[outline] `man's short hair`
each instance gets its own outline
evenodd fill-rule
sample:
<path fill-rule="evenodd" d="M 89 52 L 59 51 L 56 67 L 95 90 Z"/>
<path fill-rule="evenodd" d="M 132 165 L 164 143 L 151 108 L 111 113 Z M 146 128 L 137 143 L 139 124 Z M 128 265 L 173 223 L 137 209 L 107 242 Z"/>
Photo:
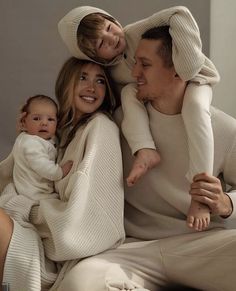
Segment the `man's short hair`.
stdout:
<path fill-rule="evenodd" d="M 144 33 L 143 33 L 141 38 L 143 39 L 154 40 L 160 40 L 161 44 L 157 47 L 157 54 L 162 58 L 164 66 L 168 68 L 172 67 L 173 66 L 172 53 L 172 38 L 169 32 L 169 26 L 160 26 L 158 27 L 154 27 L 148 30 Z"/>

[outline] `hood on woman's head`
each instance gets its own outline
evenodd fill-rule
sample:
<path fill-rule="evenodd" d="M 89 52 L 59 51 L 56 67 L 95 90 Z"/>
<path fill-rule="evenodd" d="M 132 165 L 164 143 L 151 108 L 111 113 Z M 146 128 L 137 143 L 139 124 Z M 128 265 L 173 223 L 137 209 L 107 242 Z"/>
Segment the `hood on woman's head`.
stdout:
<path fill-rule="evenodd" d="M 66 45 L 69 51 L 72 55 L 73 56 L 79 59 L 86 60 L 94 61 L 95 62 L 101 64 L 100 62 L 97 62 L 88 56 L 83 52 L 82 52 L 78 46 L 77 39 L 77 30 L 83 18 L 90 14 L 96 13 L 100 13 L 105 14 L 109 16 L 111 16 L 110 14 L 103 10 L 102 9 L 90 6 L 81 6 L 73 9 L 69 12 L 59 21 L 58 26 L 58 30 L 61 37 L 63 41 Z M 121 57 L 117 57 L 106 65 L 113 65 L 119 62 Z"/>

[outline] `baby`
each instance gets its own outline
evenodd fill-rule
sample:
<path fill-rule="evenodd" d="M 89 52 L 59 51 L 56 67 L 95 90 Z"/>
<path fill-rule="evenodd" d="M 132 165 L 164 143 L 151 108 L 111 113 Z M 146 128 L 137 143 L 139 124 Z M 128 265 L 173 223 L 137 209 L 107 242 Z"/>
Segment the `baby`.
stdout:
<path fill-rule="evenodd" d="M 54 100 L 47 96 L 41 95 L 36 95 L 28 99 L 21 110 L 21 132 L 16 139 L 13 149 L 14 166 L 13 171 L 13 181 L 18 193 L 34 200 L 44 199 L 50 197 L 50 194 L 54 192 L 54 183 L 52 182 L 59 180 L 68 174 L 72 166 L 72 161 L 68 161 L 61 166 L 55 163 L 57 152 L 55 145 L 55 137 L 57 125 L 57 105 Z"/>

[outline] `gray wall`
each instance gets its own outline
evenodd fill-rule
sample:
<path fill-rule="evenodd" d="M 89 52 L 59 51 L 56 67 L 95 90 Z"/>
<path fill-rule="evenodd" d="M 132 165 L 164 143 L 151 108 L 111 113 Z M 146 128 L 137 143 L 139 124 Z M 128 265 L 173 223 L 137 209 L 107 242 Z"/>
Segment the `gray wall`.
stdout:
<path fill-rule="evenodd" d="M 0 17 L 1 21 L 0 30 L 0 62 L 1 66 L 0 83 L 0 108 L 1 112 L 0 117 L 0 160 L 2 160 L 11 150 L 16 134 L 16 119 L 19 109 L 26 97 L 39 93 L 47 94 L 54 97 L 54 85 L 56 76 L 62 64 L 69 55 L 57 32 L 57 23 L 68 11 L 75 7 L 82 5 L 87 5 L 96 6 L 102 8 L 110 13 L 115 17 L 124 25 L 148 16 L 161 9 L 177 5 L 186 5 L 192 12 L 199 25 L 203 41 L 203 47 L 204 51 L 208 56 L 209 48 L 209 27 L 210 1 L 206 0 L 200 0 L 196 1 L 190 0 L 171 0 L 121 0 L 117 1 L 113 0 L 82 1 L 68 0 L 0 0 Z"/>

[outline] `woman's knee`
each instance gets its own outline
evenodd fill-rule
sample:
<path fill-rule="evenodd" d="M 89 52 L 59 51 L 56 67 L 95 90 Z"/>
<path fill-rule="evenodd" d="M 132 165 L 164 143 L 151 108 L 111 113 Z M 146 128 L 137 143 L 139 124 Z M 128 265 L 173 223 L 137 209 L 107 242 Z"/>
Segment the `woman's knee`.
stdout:
<path fill-rule="evenodd" d="M 13 222 L 9 215 L 6 214 L 3 209 L 0 208 L 0 234 L 1 232 L 0 241 L 0 246 L 2 241 L 7 242 L 5 241 L 10 240 L 13 230 Z"/>

